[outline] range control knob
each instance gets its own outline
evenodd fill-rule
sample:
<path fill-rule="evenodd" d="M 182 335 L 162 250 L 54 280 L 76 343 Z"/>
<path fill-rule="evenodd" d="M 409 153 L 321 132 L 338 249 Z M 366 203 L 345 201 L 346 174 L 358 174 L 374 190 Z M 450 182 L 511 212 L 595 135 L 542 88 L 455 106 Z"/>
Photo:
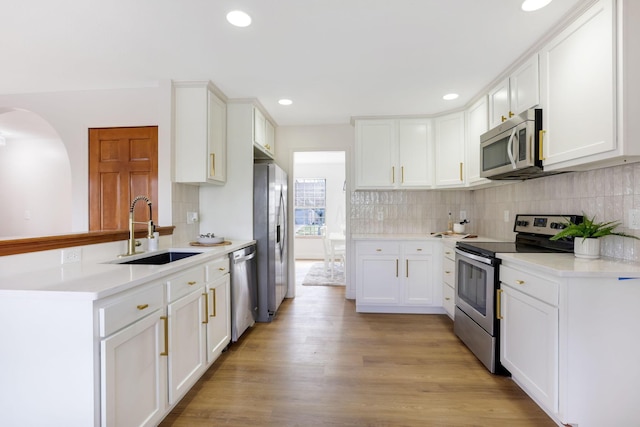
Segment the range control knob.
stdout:
<path fill-rule="evenodd" d="M 528 221 L 522 220 L 518 220 L 517 222 L 516 220 L 516 224 L 517 226 L 526 227 L 528 225 Z"/>
<path fill-rule="evenodd" d="M 564 229 L 565 227 L 566 226 L 562 223 L 558 223 L 554 222 L 550 224 L 550 228 L 553 229 Z"/>

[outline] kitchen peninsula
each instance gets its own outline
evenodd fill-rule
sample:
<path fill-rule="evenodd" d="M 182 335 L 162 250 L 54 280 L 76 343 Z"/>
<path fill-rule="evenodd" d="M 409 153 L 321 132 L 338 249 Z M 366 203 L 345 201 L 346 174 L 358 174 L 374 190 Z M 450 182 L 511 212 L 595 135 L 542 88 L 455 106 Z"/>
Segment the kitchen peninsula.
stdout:
<path fill-rule="evenodd" d="M 115 255 L 105 256 L 101 261 L 87 260 L 0 277 L 0 339 L 3 343 L 0 371 L 0 424 L 5 426 L 36 425 L 85 426 L 154 424 L 159 422 L 215 360 L 230 341 L 229 278 L 229 253 L 256 242 L 238 241 L 224 246 L 209 248 L 182 246 L 171 251 L 202 253 L 163 265 L 130 265 L 113 263 L 131 260 L 115 259 Z"/>

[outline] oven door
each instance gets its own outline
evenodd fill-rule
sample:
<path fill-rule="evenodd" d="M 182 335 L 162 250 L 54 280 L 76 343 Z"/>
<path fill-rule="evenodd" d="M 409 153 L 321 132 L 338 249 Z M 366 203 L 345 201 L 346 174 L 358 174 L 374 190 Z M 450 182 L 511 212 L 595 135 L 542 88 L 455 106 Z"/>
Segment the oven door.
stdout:
<path fill-rule="evenodd" d="M 456 247 L 456 293 L 455 300 L 456 306 L 460 309 L 493 337 L 495 332 L 494 300 L 497 260 L 468 253 Z"/>

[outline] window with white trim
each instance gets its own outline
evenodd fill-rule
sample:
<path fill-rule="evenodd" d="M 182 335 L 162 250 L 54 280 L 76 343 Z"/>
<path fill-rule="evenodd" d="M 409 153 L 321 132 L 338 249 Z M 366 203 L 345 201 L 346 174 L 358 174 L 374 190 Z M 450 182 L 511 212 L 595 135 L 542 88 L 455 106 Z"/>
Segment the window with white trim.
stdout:
<path fill-rule="evenodd" d="M 294 212 L 295 218 L 294 229 L 295 235 L 301 236 L 308 235 L 320 235 L 320 228 L 325 225 L 326 199 L 326 179 L 296 179 L 294 184 Z"/>

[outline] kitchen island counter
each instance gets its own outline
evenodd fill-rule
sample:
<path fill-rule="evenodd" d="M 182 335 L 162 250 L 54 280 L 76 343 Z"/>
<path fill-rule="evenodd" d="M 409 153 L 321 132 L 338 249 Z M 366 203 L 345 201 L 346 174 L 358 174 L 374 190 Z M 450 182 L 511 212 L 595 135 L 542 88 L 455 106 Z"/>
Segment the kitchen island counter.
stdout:
<path fill-rule="evenodd" d="M 234 251 L 255 243 L 253 240 L 247 241 L 237 240 L 228 245 L 211 247 L 182 245 L 172 247 L 170 251 L 187 252 L 202 252 L 200 254 L 162 265 L 134 265 L 112 263 L 118 261 L 116 257 L 106 258 L 102 261 L 87 261 L 64 264 L 57 267 L 41 269 L 35 268 L 29 271 L 0 278 L 0 298 L 8 296 L 17 296 L 30 297 L 34 296 L 70 300 L 98 300 L 135 287 L 139 285 L 192 267 L 198 264 L 224 256 Z M 159 253 L 166 252 L 167 248 L 156 252 Z M 155 251 L 146 253 L 145 255 L 153 254 Z"/>

